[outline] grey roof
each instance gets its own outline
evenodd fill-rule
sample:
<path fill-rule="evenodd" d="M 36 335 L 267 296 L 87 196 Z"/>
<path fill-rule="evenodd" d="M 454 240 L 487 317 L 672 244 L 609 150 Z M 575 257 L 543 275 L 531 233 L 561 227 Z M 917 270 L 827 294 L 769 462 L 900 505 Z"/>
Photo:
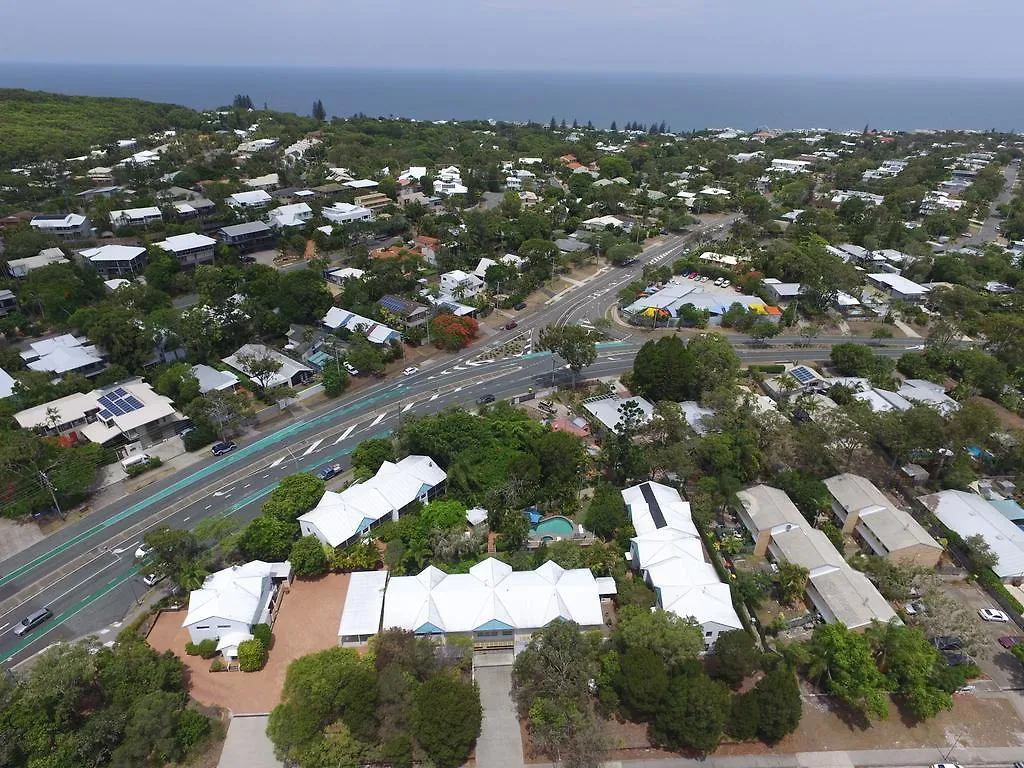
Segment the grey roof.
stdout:
<path fill-rule="evenodd" d="M 869 479 L 850 473 L 844 473 L 826 479 L 824 483 L 832 496 L 843 508 L 847 513 L 859 511 L 874 506 L 893 506 L 888 498 Z"/>
<path fill-rule="evenodd" d="M 801 526 L 806 524 L 806 520 L 786 493 L 780 489 L 762 484 L 737 492 L 736 496 L 759 533 L 786 524 Z"/>
<path fill-rule="evenodd" d="M 227 236 L 232 237 L 253 233 L 260 233 L 272 231 L 267 223 L 260 221 L 253 221 L 224 227 L 220 230 Z"/>
<path fill-rule="evenodd" d="M 590 249 L 590 244 L 573 238 L 563 238 L 555 241 L 556 246 L 563 252 L 574 252 Z"/>

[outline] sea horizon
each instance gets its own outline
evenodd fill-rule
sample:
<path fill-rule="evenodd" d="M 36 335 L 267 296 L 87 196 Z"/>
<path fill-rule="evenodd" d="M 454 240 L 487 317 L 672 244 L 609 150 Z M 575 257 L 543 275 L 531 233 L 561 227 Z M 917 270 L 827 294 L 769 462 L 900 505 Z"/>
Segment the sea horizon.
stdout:
<path fill-rule="evenodd" d="M 307 115 L 315 99 L 323 102 L 329 116 L 347 117 L 356 114 L 424 120 L 487 120 L 548 122 L 551 118 L 606 128 L 615 123 L 663 121 L 675 131 L 715 128 L 861 130 L 865 125 L 882 130 L 1024 130 L 1024 78 L 1002 78 L 859 75 L 762 75 L 510 70 L 457 70 L 347 67 L 206 65 L 25 63 L 0 61 L 0 86 L 75 95 L 130 97 L 206 110 L 229 104 L 236 93 L 248 94 L 257 106 Z"/>

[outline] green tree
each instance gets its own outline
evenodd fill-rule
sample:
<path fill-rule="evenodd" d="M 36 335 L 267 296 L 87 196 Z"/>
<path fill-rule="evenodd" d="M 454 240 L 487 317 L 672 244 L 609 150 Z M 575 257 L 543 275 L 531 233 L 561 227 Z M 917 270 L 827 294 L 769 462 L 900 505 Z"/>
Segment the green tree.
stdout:
<path fill-rule="evenodd" d="M 264 666 L 266 662 L 267 654 L 266 648 L 259 639 L 254 638 L 239 643 L 238 650 L 238 657 L 240 670 L 244 672 L 253 672 L 261 670 Z"/>
<path fill-rule="evenodd" d="M 268 515 L 263 515 L 251 521 L 242 532 L 239 541 L 239 548 L 247 558 L 275 562 L 285 561 L 290 555 L 293 543 L 298 539 L 300 531 L 297 523 Z"/>
<path fill-rule="evenodd" d="M 778 569 L 776 577 L 780 592 L 780 599 L 784 604 L 791 605 L 803 598 L 807 588 L 809 573 L 808 569 L 798 564 L 782 559 L 778 564 Z"/>
<path fill-rule="evenodd" d="M 311 112 L 311 116 L 318 122 L 324 122 L 327 116 L 326 111 L 321 100 L 318 99 L 314 101 Z"/>
<path fill-rule="evenodd" d="M 393 442 L 388 438 L 374 438 L 363 441 L 351 454 L 351 465 L 357 477 L 363 479 L 373 476 L 385 461 L 395 462 L 396 458 Z"/>
<path fill-rule="evenodd" d="M 593 364 L 597 358 L 595 338 L 590 331 L 577 325 L 567 325 L 559 327 L 549 326 L 540 331 L 539 340 L 539 345 L 541 349 L 552 351 L 567 362 L 573 375 L 572 381 L 575 388 L 576 377 L 584 368 Z"/>
<path fill-rule="evenodd" d="M 677 676 L 672 680 L 668 696 L 663 707 L 656 713 L 651 724 L 651 731 L 658 742 L 672 749 L 689 748 L 706 754 L 713 751 L 719 745 L 730 710 L 730 696 L 724 685 L 702 674 L 691 677 Z"/>
<path fill-rule="evenodd" d="M 714 652 L 709 658 L 709 673 L 714 677 L 720 679 L 731 687 L 737 686 L 758 668 L 762 654 L 750 633 L 743 630 L 734 630 L 719 634 L 714 646 Z"/>
<path fill-rule="evenodd" d="M 584 518 L 584 527 L 606 541 L 614 540 L 620 532 L 630 526 L 630 521 L 621 494 L 615 487 L 608 483 L 599 483 L 595 490 Z"/>
<path fill-rule="evenodd" d="M 296 576 L 300 578 L 316 578 L 325 574 L 329 568 L 329 562 L 322 543 L 314 536 L 303 536 L 292 545 L 288 559 Z"/>
<path fill-rule="evenodd" d="M 830 353 L 830 359 L 839 374 L 843 376 L 867 376 L 875 369 L 876 363 L 875 353 L 869 346 L 855 343 L 834 344 Z"/>
<path fill-rule="evenodd" d="M 783 738 L 797 729 L 802 716 L 802 704 L 800 690 L 795 671 L 783 662 L 771 669 L 756 685 L 754 691 L 758 705 L 757 732 L 761 739 L 770 744 L 776 744 Z"/>
<path fill-rule="evenodd" d="M 698 396 L 699 392 L 695 377 L 696 369 L 696 361 L 681 338 L 674 336 L 664 336 L 656 341 L 648 341 L 639 350 L 634 360 L 631 383 L 635 391 L 650 400 L 678 402 Z"/>
<path fill-rule="evenodd" d="M 329 364 L 323 369 L 322 378 L 325 394 L 330 398 L 336 397 L 343 393 L 349 384 L 349 373 L 337 365 Z"/>
<path fill-rule="evenodd" d="M 621 649 L 636 648 L 645 648 L 655 653 L 663 662 L 670 672 L 682 668 L 685 662 L 696 658 L 704 651 L 703 632 L 695 621 L 681 618 L 672 613 L 661 610 L 649 611 L 637 606 L 626 606 L 620 611 L 619 620 L 612 638 Z"/>
<path fill-rule="evenodd" d="M 879 667 L 888 679 L 890 688 L 903 699 L 909 711 L 920 720 L 929 719 L 953 707 L 952 693 L 940 688 L 938 675 L 945 661 L 919 628 L 890 624 L 871 628 L 868 637 L 874 648 Z"/>
<path fill-rule="evenodd" d="M 264 515 L 271 516 L 286 522 L 293 522 L 299 516 L 313 509 L 324 495 L 325 489 L 325 482 L 311 473 L 301 472 L 284 477 L 272 493 L 262 509 Z"/>
<path fill-rule="evenodd" d="M 810 659 L 808 670 L 809 678 L 818 682 L 821 687 L 867 717 L 885 719 L 888 715 L 887 681 L 875 664 L 870 644 L 864 636 L 854 633 L 842 624 L 827 624 L 816 627 L 807 648 Z"/>
<path fill-rule="evenodd" d="M 669 692 L 669 677 L 664 661 L 653 651 L 644 647 L 633 647 L 625 650 L 619 657 L 620 671 L 614 683 L 622 703 L 633 716 L 642 719 L 647 719 L 655 715 L 662 707 Z"/>
<path fill-rule="evenodd" d="M 440 768 L 457 768 L 465 763 L 476 742 L 482 723 L 482 709 L 479 692 L 475 683 L 463 681 L 453 675 L 439 674 L 426 681 L 417 691 L 413 724 L 414 736 L 434 765 Z"/>

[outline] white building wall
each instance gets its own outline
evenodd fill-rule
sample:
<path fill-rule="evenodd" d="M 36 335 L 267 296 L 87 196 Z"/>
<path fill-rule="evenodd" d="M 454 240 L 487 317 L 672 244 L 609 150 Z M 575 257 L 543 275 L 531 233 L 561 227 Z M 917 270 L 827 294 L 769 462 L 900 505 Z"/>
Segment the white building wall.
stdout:
<path fill-rule="evenodd" d="M 234 632 L 240 632 L 245 633 L 250 632 L 251 628 L 248 624 L 235 620 L 219 618 L 212 618 L 194 623 L 187 627 L 191 641 L 196 644 L 206 639 L 215 639 Z"/>

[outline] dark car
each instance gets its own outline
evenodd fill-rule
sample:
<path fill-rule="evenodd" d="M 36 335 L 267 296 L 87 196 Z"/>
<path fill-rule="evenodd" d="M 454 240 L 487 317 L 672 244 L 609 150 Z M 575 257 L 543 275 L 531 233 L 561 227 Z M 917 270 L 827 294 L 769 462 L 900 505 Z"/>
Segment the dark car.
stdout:
<path fill-rule="evenodd" d="M 962 649 L 963 642 L 960 638 L 953 636 L 938 636 L 931 639 L 933 646 L 940 651 L 950 651 Z"/>
<path fill-rule="evenodd" d="M 238 446 L 232 441 L 222 441 L 213 445 L 211 450 L 214 456 L 223 456 L 233 451 Z"/>
<path fill-rule="evenodd" d="M 317 477 L 322 480 L 326 481 L 334 477 L 341 472 L 341 464 L 332 464 L 323 468 L 317 473 Z"/>
<path fill-rule="evenodd" d="M 974 663 L 973 659 L 967 654 L 961 651 L 944 651 L 943 653 L 948 665 L 952 667 L 969 665 Z"/>
<path fill-rule="evenodd" d="M 514 305 L 514 309 L 518 311 L 525 309 L 527 305 L 526 302 L 522 301 Z"/>
<path fill-rule="evenodd" d="M 256 257 L 249 255 L 243 255 L 239 256 L 240 263 L 253 264 L 257 262 Z"/>
<path fill-rule="evenodd" d="M 1024 642 L 1024 636 L 1003 636 L 998 639 L 999 644 L 1006 649 L 1011 649 L 1016 645 Z"/>
<path fill-rule="evenodd" d="M 507 322 L 504 327 L 506 330 L 510 330 L 516 328 L 518 324 L 516 320 L 512 320 L 508 322 Z"/>
<path fill-rule="evenodd" d="M 486 394 L 479 397 L 476 401 L 478 405 L 482 405 L 491 403 L 495 402 L 496 397 L 492 394 Z"/>

